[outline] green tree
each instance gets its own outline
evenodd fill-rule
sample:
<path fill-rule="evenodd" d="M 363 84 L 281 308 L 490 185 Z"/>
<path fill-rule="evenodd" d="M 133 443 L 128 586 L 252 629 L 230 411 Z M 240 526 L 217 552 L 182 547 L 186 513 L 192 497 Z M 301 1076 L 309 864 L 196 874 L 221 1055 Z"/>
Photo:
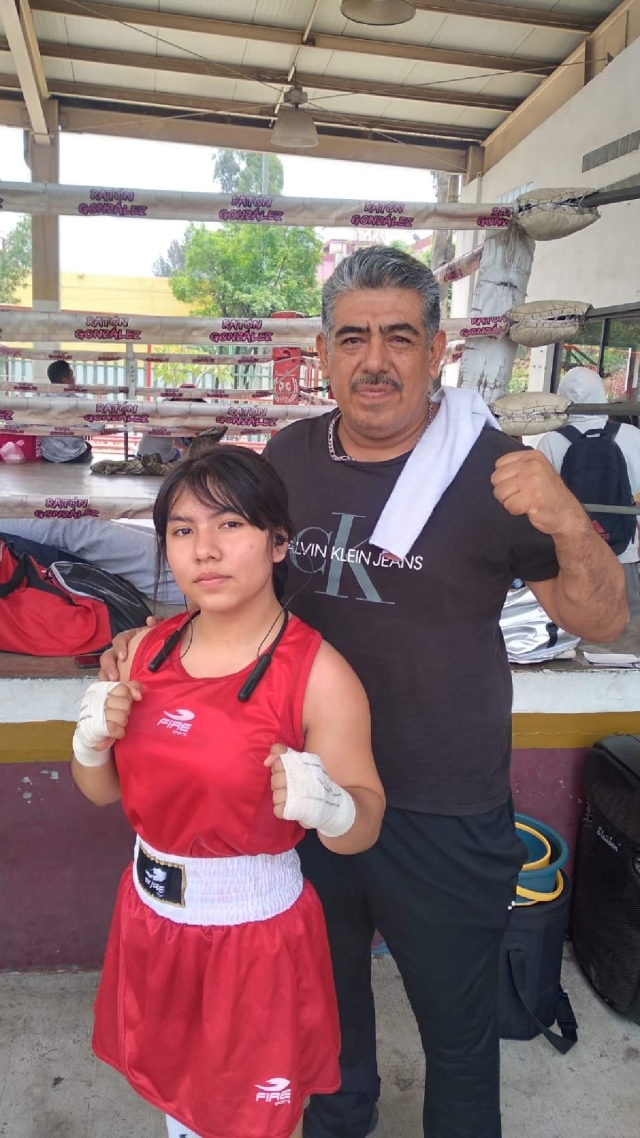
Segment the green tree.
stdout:
<path fill-rule="evenodd" d="M 233 150 L 216 150 L 214 154 L 214 178 L 223 193 L 258 194 L 263 193 L 263 155 L 259 153 Z M 284 172 L 282 162 L 277 155 L 269 154 L 267 158 L 268 168 L 268 182 L 267 193 L 277 195 L 282 193 L 284 181 Z"/>
<path fill-rule="evenodd" d="M 230 368 L 224 365 L 200 365 L 169 361 L 163 363 L 154 363 L 154 378 L 160 383 L 168 387 L 177 387 L 187 383 L 194 383 L 201 387 L 200 380 L 207 375 L 211 375 L 216 381 L 215 386 L 222 388 L 233 386 L 233 376 Z M 194 355 L 205 355 L 206 351 L 200 346 L 187 347 L 162 345 L 153 348 L 154 354 L 171 355 L 192 351 Z"/>
<path fill-rule="evenodd" d="M 12 304 L 17 303 L 19 290 L 27 281 L 31 268 L 31 217 L 22 217 L 4 238 L 0 239 L 0 302 Z"/>
<path fill-rule="evenodd" d="M 161 256 L 154 262 L 153 269 L 154 276 L 168 278 L 177 270 L 184 268 L 184 244 L 175 239 L 169 245 L 166 258 Z"/>
<path fill-rule="evenodd" d="M 187 229 L 184 242 L 185 266 L 171 276 L 171 289 L 178 300 L 191 305 L 193 314 L 243 318 L 268 315 L 277 310 L 295 310 L 310 316 L 320 312 L 320 289 L 316 279 L 316 271 L 322 257 L 322 241 L 312 228 L 227 224 L 214 231 L 193 223 Z"/>

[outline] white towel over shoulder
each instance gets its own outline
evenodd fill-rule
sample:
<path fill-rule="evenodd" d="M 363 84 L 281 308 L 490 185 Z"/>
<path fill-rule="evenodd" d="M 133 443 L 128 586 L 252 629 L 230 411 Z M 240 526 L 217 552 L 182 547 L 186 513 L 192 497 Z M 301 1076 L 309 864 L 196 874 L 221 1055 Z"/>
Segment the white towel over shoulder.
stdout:
<path fill-rule="evenodd" d="M 406 557 L 431 516 L 436 505 L 457 474 L 485 425 L 500 430 L 499 425 L 478 393 L 462 388 L 442 387 L 432 398 L 441 405 L 434 421 L 415 446 L 383 510 L 369 542 L 399 558 Z"/>

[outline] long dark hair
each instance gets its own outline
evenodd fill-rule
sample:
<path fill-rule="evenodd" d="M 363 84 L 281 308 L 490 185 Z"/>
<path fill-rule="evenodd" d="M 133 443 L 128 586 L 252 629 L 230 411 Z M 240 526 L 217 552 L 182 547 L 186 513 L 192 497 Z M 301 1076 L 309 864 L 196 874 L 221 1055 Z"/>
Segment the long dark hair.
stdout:
<path fill-rule="evenodd" d="M 182 459 L 165 479 L 154 504 L 153 517 L 157 540 L 156 557 L 156 586 L 166 569 L 166 541 L 168 520 L 177 498 L 183 493 L 189 492 L 203 505 L 213 510 L 230 510 L 242 517 L 252 526 L 267 532 L 276 545 L 293 538 L 294 530 L 289 513 L 287 491 L 279 475 L 263 457 L 244 447 L 220 444 L 199 457 Z M 287 572 L 286 561 L 281 561 L 273 565 L 273 581 L 276 597 L 281 601 L 285 591 Z"/>

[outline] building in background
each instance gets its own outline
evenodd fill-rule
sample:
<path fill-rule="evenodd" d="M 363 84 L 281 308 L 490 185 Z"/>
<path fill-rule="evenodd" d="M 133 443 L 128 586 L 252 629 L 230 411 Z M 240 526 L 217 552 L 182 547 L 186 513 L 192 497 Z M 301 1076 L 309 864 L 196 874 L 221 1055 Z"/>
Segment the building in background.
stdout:
<path fill-rule="evenodd" d="M 123 313 L 164 316 L 185 316 L 190 314 L 189 306 L 179 301 L 173 296 L 168 278 L 154 277 L 123 277 L 61 272 L 61 308 L 70 311 L 83 311 L 103 313 Z M 20 291 L 18 304 L 26 306 L 31 306 L 31 278 Z"/>
<path fill-rule="evenodd" d="M 640 73 L 640 37 L 609 52 L 597 51 L 592 64 L 574 62 L 569 90 L 566 70 L 559 69 L 520 109 L 484 141 L 484 175 L 469 182 L 462 191 L 461 201 L 508 202 L 525 190 L 549 188 L 632 188 L 640 186 L 640 112 L 638 108 L 638 77 Z M 555 390 L 565 371 L 579 364 L 599 370 L 611 399 L 637 393 L 640 364 L 640 199 L 602 207 L 600 219 L 593 226 L 559 241 L 537 242 L 527 296 L 528 301 L 560 299 L 583 301 L 593 305 L 585 330 L 575 341 L 521 351 L 516 362 L 518 390 L 526 382 L 530 390 Z M 475 276 L 454 283 L 451 316 L 464 317 L 470 314 Z M 457 234 L 457 256 L 469 251 L 483 240 L 477 231 L 464 231 Z M 630 41 L 633 29 L 620 20 L 613 27 L 618 35 L 625 26 Z"/>
<path fill-rule="evenodd" d="M 321 285 L 330 277 L 337 266 L 344 258 L 359 249 L 383 243 L 389 244 L 398 240 L 407 246 L 407 251 L 421 258 L 425 251 L 429 249 L 433 242 L 433 234 L 421 237 L 416 234 L 412 234 L 413 240 L 410 244 L 405 241 L 401 231 L 380 230 L 372 229 L 363 231 L 358 231 L 357 236 L 351 234 L 344 237 L 333 237 L 328 239 L 323 246 L 322 260 L 317 270 L 317 280 Z"/>

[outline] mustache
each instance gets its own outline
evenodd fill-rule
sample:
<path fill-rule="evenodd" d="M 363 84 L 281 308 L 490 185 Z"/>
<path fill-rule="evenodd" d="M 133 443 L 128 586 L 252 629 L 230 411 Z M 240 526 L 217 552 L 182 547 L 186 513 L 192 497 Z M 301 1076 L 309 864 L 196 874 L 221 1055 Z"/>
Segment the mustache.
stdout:
<path fill-rule="evenodd" d="M 386 385 L 398 391 L 402 390 L 402 383 L 398 380 L 379 372 L 378 374 L 353 378 L 348 387 L 352 392 L 363 386 L 377 386 Z"/>

